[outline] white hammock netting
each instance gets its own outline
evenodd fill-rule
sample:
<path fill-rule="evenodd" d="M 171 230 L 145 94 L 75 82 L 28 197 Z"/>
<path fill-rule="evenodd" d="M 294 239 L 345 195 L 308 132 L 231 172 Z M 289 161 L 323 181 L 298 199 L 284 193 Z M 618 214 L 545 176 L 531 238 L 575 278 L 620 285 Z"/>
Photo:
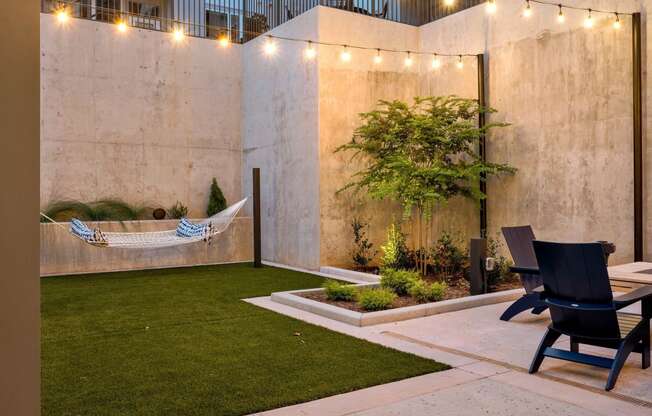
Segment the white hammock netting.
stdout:
<path fill-rule="evenodd" d="M 204 241 L 209 241 L 214 236 L 220 234 L 226 230 L 233 221 L 239 211 L 248 200 L 245 198 L 211 217 L 210 217 L 195 224 L 207 226 L 206 231 L 203 235 L 191 236 L 180 236 L 176 229 L 163 231 L 131 233 L 129 232 L 102 232 L 95 230 L 96 235 L 101 234 L 101 238 L 85 238 L 73 232 L 69 228 L 68 230 L 73 236 L 91 245 L 98 247 L 133 249 L 170 247 Z M 46 218 L 64 228 L 66 228 L 63 224 L 57 223 L 48 217 Z"/>

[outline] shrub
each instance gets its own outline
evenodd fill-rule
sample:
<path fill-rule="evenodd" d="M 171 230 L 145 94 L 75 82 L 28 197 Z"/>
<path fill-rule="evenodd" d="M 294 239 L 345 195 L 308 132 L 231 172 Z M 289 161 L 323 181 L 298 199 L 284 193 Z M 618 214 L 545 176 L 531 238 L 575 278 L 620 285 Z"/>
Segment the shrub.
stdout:
<path fill-rule="evenodd" d="M 56 221 L 67 221 L 74 217 L 86 221 L 115 221 L 136 220 L 145 218 L 149 209 L 144 206 L 129 204 L 119 199 L 104 199 L 88 203 L 72 200 L 52 201 L 46 208 L 44 213 Z"/>
<path fill-rule="evenodd" d="M 502 245 L 500 240 L 489 237 L 487 240 L 487 256 L 495 258 L 495 266 L 494 270 L 487 273 L 487 283 L 490 288 L 501 282 L 514 280 L 513 279 L 517 276 L 509 270 L 512 264 L 512 262 L 500 253 L 500 251 Z"/>
<path fill-rule="evenodd" d="M 364 311 L 376 311 L 388 309 L 392 304 L 396 298 L 396 296 L 391 290 L 382 288 L 380 289 L 370 289 L 360 292 L 358 296 L 358 304 Z"/>
<path fill-rule="evenodd" d="M 421 281 L 420 275 L 416 272 L 404 270 L 387 269 L 383 269 L 381 275 L 381 287 L 391 290 L 397 295 L 402 296 L 407 294 L 411 286 L 417 282 Z"/>
<path fill-rule="evenodd" d="M 410 287 L 408 293 L 419 302 L 421 303 L 438 301 L 443 299 L 447 290 L 447 286 L 445 282 L 436 282 L 429 284 L 423 281 L 417 281 Z"/>
<path fill-rule="evenodd" d="M 357 291 L 355 287 L 351 285 L 346 285 L 334 280 L 330 280 L 325 282 L 322 287 L 324 288 L 327 299 L 334 301 L 352 301 L 356 299 Z"/>
<path fill-rule="evenodd" d="M 354 249 L 352 253 L 352 258 L 356 266 L 363 268 L 369 265 L 377 253 L 373 248 L 373 244 L 367 239 L 366 230 L 370 225 L 355 217 L 351 223 L 354 239 Z"/>
<path fill-rule="evenodd" d="M 227 203 L 225 198 L 217 182 L 216 178 L 213 178 L 212 181 L 207 210 L 207 214 L 209 217 L 214 215 L 223 210 L 227 207 Z"/>
<path fill-rule="evenodd" d="M 455 280 L 463 278 L 468 268 L 468 256 L 464 251 L 456 245 L 456 242 L 448 232 L 443 232 L 440 237 L 432 248 L 430 256 L 432 260 L 433 270 L 436 275 L 442 275 L 446 278 Z"/>
<path fill-rule="evenodd" d="M 400 229 L 400 224 L 392 223 L 388 229 L 387 234 L 387 240 L 385 244 L 381 245 L 381 249 L 383 253 L 381 260 L 381 264 L 383 268 L 398 269 L 402 269 L 409 268 L 410 263 L 409 252 L 405 240 L 405 236 Z"/>
<path fill-rule="evenodd" d="M 188 208 L 180 202 L 178 201 L 169 209 L 168 213 L 169 217 L 173 219 L 180 219 L 187 216 L 188 212 Z"/>

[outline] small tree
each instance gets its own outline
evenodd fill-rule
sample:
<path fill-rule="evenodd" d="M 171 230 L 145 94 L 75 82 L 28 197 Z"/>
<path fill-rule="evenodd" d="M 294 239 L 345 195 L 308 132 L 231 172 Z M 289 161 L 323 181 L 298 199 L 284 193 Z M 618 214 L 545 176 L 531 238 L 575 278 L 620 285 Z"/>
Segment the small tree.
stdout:
<path fill-rule="evenodd" d="M 514 168 L 507 165 L 483 161 L 477 150 L 480 139 L 492 129 L 507 126 L 502 123 L 488 123 L 482 128 L 477 127 L 477 119 L 480 114 L 493 113 L 493 109 L 479 106 L 477 100 L 447 96 L 439 97 L 415 98 L 413 105 L 398 101 L 380 101 L 377 110 L 361 114 L 362 125 L 356 129 L 350 142 L 340 147 L 335 151 L 354 151 L 353 158 L 362 158 L 366 166 L 354 175 L 352 181 L 337 192 L 352 188 L 366 191 L 373 199 L 392 199 L 402 204 L 406 218 L 416 209 L 419 246 L 422 248 L 424 239 L 428 241 L 432 212 L 440 204 L 455 196 L 464 196 L 478 201 L 486 197 L 480 189 L 480 181 L 492 175 L 515 172 Z M 417 260 L 417 266 L 423 274 L 426 270 L 426 250 L 421 249 Z"/>
<path fill-rule="evenodd" d="M 210 217 L 223 210 L 227 207 L 227 203 L 222 191 L 218 185 L 216 178 L 212 178 L 212 182 L 207 211 L 207 215 Z"/>

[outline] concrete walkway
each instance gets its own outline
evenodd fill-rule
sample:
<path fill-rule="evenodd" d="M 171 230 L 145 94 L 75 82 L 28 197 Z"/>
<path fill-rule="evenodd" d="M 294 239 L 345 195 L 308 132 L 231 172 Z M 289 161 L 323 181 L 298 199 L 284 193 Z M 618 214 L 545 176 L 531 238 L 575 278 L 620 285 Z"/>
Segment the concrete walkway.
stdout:
<path fill-rule="evenodd" d="M 253 304 L 336 331 L 400 350 L 449 364 L 452 370 L 426 375 L 262 413 L 267 416 L 304 415 L 363 415 L 367 416 L 440 415 L 609 415 L 652 415 L 652 370 L 641 370 L 639 355 L 633 354 L 622 373 L 616 388 L 607 394 L 603 389 L 607 371 L 548 359 L 538 375 L 528 375 L 526 370 L 550 317 L 545 313 L 540 316 L 522 314 L 510 322 L 502 322 L 497 318 L 509 304 L 499 304 L 394 323 L 361 328 L 352 326 L 272 302 L 268 297 L 246 300 Z M 609 354 L 611 351 L 591 348 L 592 353 Z M 569 342 L 561 338 L 560 344 Z"/>

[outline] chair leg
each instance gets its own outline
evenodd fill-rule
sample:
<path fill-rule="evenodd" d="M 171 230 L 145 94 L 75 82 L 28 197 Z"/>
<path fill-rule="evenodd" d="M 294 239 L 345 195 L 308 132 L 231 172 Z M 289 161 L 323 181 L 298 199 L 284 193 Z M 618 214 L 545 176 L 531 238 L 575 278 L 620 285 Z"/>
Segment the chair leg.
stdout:
<path fill-rule="evenodd" d="M 646 320 L 643 326 L 641 344 L 642 342 L 642 351 L 641 355 L 642 359 L 642 369 L 646 369 L 650 367 L 650 321 Z"/>
<path fill-rule="evenodd" d="M 544 358 L 544 353 L 546 349 L 554 344 L 557 339 L 562 335 L 556 331 L 549 327 L 541 341 L 533 360 L 530 366 L 529 371 L 530 374 L 537 372 Z"/>
<path fill-rule="evenodd" d="M 617 352 L 612 365 L 605 388 L 606 392 L 612 390 L 616 382 L 620 372 L 627 358 L 634 348 L 636 342 L 631 339 L 627 339 L 622 342 Z"/>
<path fill-rule="evenodd" d="M 570 339 L 570 351 L 575 352 L 579 352 L 579 343 L 576 342 L 572 336 Z"/>
<path fill-rule="evenodd" d="M 500 320 L 504 321 L 508 321 L 515 316 L 520 313 L 529 309 L 535 308 L 542 307 L 542 305 L 538 294 L 526 294 L 517 300 L 509 306 L 501 316 Z"/>
<path fill-rule="evenodd" d="M 541 313 L 547 309 L 548 309 L 548 306 L 540 306 L 532 309 L 531 313 L 537 315 L 541 314 Z"/>

